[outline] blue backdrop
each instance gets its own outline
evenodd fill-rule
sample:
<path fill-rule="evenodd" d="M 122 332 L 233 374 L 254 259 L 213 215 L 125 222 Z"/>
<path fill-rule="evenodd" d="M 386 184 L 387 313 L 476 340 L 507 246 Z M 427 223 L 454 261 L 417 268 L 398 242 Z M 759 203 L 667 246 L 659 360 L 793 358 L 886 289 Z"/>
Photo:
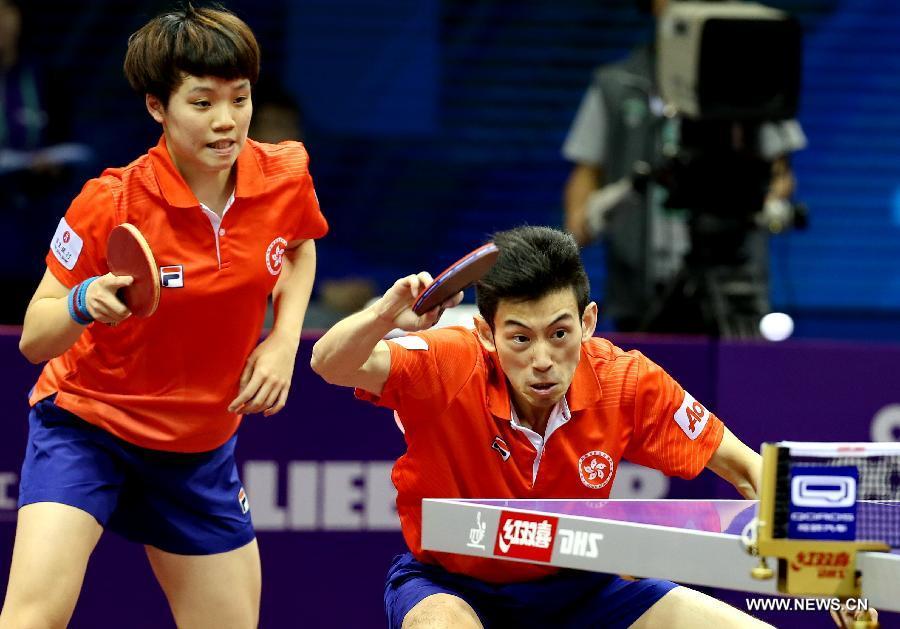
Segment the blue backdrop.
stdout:
<path fill-rule="evenodd" d="M 267 2 L 225 1 L 256 30 L 263 47 L 263 77 L 281 81 L 305 107 L 312 170 L 323 207 L 333 232 L 321 243 L 319 276 L 369 275 L 385 287 L 397 276 L 419 268 L 439 269 L 496 229 L 522 223 L 561 224 L 561 192 L 569 169 L 559 150 L 594 66 L 621 57 L 636 43 L 650 36 L 650 21 L 636 12 L 632 0 L 543 0 L 523 4 L 490 0 L 273 0 Z M 795 157 L 799 197 L 811 207 L 811 228 L 772 239 L 772 302 L 799 316 L 798 334 L 900 338 L 900 278 L 895 261 L 900 259 L 900 59 L 900 5 L 892 0 L 775 0 L 771 4 L 795 12 L 805 27 L 803 91 L 799 118 L 809 137 L 809 148 Z M 52 76 L 55 98 L 64 101 L 71 137 L 95 146 L 97 158 L 89 174 L 97 174 L 104 164 L 124 165 L 155 142 L 159 131 L 122 77 L 121 64 L 128 34 L 169 2 L 88 0 L 77 3 L 49 0 L 24 4 L 27 48 Z M 33 210 L 47 217 L 45 243 L 65 205 L 58 200 Z M 595 281 L 604 275 L 599 246 L 585 251 Z M 43 246 L 25 261 L 40 271 Z"/>

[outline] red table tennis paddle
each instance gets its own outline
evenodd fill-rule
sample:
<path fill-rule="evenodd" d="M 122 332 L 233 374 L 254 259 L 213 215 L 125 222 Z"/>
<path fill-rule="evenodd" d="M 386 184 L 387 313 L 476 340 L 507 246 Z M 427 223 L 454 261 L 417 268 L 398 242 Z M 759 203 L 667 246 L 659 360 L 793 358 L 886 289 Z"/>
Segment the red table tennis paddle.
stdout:
<path fill-rule="evenodd" d="M 473 284 L 483 277 L 493 266 L 499 254 L 499 250 L 494 243 L 488 243 L 474 250 L 444 270 L 434 281 L 418 298 L 411 309 L 418 315 L 424 314 Z"/>
<path fill-rule="evenodd" d="M 118 297 L 128 306 L 132 313 L 140 317 L 150 317 L 158 307 L 160 296 L 160 284 L 159 271 L 152 252 L 146 240 L 136 227 L 128 223 L 123 223 L 112 229 L 107 242 L 107 263 L 111 273 L 117 276 L 129 275 L 134 278 L 134 283 L 119 290 Z"/>

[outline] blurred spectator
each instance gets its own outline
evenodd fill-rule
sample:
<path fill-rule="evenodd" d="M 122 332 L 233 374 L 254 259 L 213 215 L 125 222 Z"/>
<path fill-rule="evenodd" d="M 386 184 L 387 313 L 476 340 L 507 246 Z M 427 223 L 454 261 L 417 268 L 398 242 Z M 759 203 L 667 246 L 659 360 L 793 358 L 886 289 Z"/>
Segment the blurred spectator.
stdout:
<path fill-rule="evenodd" d="M 295 98 L 280 85 L 261 82 L 253 90 L 253 115 L 248 136 L 257 141 L 276 144 L 286 140 L 304 141 L 305 131 L 302 110 Z M 347 277 L 318 280 L 304 320 L 304 326 L 308 329 L 326 329 L 341 319 L 363 308 L 377 292 L 375 282 L 370 279 L 359 277 Z M 266 326 L 271 324 L 273 314 L 270 306 Z"/>
<path fill-rule="evenodd" d="M 249 133 L 250 137 L 261 142 L 276 144 L 282 141 L 289 140 L 303 141 L 305 135 L 302 110 L 294 97 L 279 85 L 262 81 L 254 88 L 253 95 L 254 110 Z"/>
<path fill-rule="evenodd" d="M 69 191 L 60 189 L 70 175 L 66 167 L 86 162 L 91 154 L 88 148 L 77 144 L 52 144 L 62 127 L 52 127 L 44 90 L 44 78 L 38 63 L 23 52 L 22 42 L 23 10 L 16 0 L 0 0 L 0 204 L 0 233 L 4 234 L 0 249 L 0 280 L 4 288 L 4 299 L 0 301 L 0 323 L 15 324 L 21 323 L 28 300 L 43 271 L 43 257 L 57 221 L 64 211 Z"/>
<path fill-rule="evenodd" d="M 637 47 L 627 59 L 596 69 L 562 149 L 564 157 L 574 165 L 564 191 L 565 226 L 583 246 L 601 238 L 605 246 L 607 280 L 601 308 L 619 332 L 649 329 L 656 331 L 713 331 L 679 329 L 684 321 L 648 321 L 654 312 L 668 312 L 662 302 L 670 298 L 691 247 L 687 211 L 664 207 L 667 191 L 651 177 L 678 146 L 678 117 L 666 116 L 666 106 L 657 89 L 655 44 Z M 795 120 L 761 126 L 758 152 L 773 164 L 770 200 L 787 201 L 793 194 L 793 177 L 785 155 L 805 147 L 805 136 Z M 766 284 L 759 291 L 767 296 L 767 239 L 762 230 L 755 230 L 742 245 L 756 280 Z M 669 0 L 636 0 L 640 11 L 660 16 Z M 759 219 L 768 226 L 780 217 L 767 215 Z"/>

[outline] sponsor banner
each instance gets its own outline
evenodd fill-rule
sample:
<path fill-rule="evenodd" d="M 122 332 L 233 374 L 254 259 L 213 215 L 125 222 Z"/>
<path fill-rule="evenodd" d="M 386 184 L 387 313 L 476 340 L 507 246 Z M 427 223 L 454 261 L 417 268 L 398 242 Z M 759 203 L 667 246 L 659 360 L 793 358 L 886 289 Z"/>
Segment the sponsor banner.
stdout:
<path fill-rule="evenodd" d="M 788 531 L 788 538 L 802 539 L 854 540 L 856 533 L 856 502 L 858 478 L 858 469 L 854 466 L 810 466 L 792 465 L 790 477 L 790 501 Z"/>
<path fill-rule="evenodd" d="M 503 511 L 500 516 L 494 550 L 494 555 L 503 558 L 513 558 L 544 562 L 550 562 L 555 534 L 559 518 L 525 513 Z"/>
<path fill-rule="evenodd" d="M 603 540 L 604 534 L 597 532 L 590 532 L 565 528 L 559 528 L 557 534 L 557 546 L 559 554 L 580 557 L 595 558 L 599 558 L 599 543 Z"/>

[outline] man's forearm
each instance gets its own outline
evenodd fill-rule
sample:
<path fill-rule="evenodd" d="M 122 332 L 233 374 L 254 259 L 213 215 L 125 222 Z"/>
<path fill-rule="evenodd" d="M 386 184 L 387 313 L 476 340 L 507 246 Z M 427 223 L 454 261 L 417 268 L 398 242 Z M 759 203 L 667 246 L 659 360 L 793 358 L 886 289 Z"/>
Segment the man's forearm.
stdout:
<path fill-rule="evenodd" d="M 394 327 L 392 322 L 379 314 L 377 302 L 367 308 L 342 320 L 329 329 L 316 343 L 313 349 L 311 364 L 314 371 L 330 382 L 340 384 L 340 376 L 354 373 L 365 364 L 379 341 Z"/>

